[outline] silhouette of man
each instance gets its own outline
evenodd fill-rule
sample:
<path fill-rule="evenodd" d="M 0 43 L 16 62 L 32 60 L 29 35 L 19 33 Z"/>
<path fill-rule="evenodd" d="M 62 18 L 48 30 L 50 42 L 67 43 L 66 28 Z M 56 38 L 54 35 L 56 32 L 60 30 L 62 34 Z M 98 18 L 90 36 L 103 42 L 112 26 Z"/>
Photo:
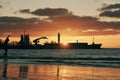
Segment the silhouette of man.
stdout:
<path fill-rule="evenodd" d="M 3 55 L 7 56 L 8 46 L 9 39 L 10 35 L 8 35 L 4 42 L 4 46 L 5 54 Z"/>

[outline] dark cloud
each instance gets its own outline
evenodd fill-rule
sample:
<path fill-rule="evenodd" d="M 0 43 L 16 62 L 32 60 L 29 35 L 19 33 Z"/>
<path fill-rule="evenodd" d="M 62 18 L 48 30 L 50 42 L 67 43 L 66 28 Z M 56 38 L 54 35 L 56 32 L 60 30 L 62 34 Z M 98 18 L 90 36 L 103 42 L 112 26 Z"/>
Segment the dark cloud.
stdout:
<path fill-rule="evenodd" d="M 120 18 L 120 3 L 115 4 L 105 5 L 103 7 L 98 10 L 102 12 L 98 15 L 101 17 L 105 17 L 116 18 Z"/>
<path fill-rule="evenodd" d="M 78 28 L 82 30 L 87 29 L 94 29 L 98 30 L 111 29 L 120 29 L 119 24 L 120 26 L 120 22 L 111 22 L 99 21 L 99 19 L 95 17 L 87 16 L 79 17 L 81 16 L 70 15 L 72 16 L 64 16 L 54 17 L 50 17 L 50 20 L 54 21 L 52 22 L 54 23 L 63 24 L 67 26 L 73 26 L 77 28 L 78 30 Z"/>
<path fill-rule="evenodd" d="M 115 4 L 105 5 L 100 9 L 98 9 L 102 11 L 105 10 L 116 9 L 120 9 L 120 3 Z"/>
<path fill-rule="evenodd" d="M 31 33 L 35 31 L 35 32 L 39 32 L 40 28 L 41 30 L 44 25 L 50 23 L 44 20 L 41 20 L 37 18 L 29 18 L 25 19 L 27 18 L 14 17 L 10 17 L 4 16 L 5 17 L 0 17 L 0 31 L 1 33 L 5 33 L 9 32 L 14 36 L 20 36 L 18 35 L 23 34 L 24 27 L 25 29 L 26 27 L 26 31 L 29 33 Z M 40 26 L 41 25 L 43 26 Z"/>
<path fill-rule="evenodd" d="M 4 6 L 0 5 L 0 9 L 1 8 Z"/>
<path fill-rule="evenodd" d="M 0 23 L 33 23 L 37 21 L 39 21 L 39 19 L 37 18 L 25 18 L 17 17 L 13 17 L 3 16 L 5 17 L 0 17 Z"/>
<path fill-rule="evenodd" d="M 18 11 L 21 13 L 31 13 L 30 10 L 31 9 L 23 9 Z"/>
<path fill-rule="evenodd" d="M 45 8 L 43 9 L 38 9 L 34 11 L 30 12 L 30 9 L 27 9 L 19 10 L 19 12 L 24 13 L 28 13 L 39 16 L 58 16 L 67 15 L 71 15 L 72 13 L 73 12 L 69 12 L 68 9 L 62 8 Z"/>
<path fill-rule="evenodd" d="M 93 22 L 98 20 L 98 18 L 89 16 L 84 16 L 82 17 L 74 15 L 69 15 L 65 16 L 58 16 L 56 17 L 52 16 L 54 17 L 49 17 L 49 19 L 51 19 L 53 21 L 69 21 L 80 22 L 78 23 L 83 22 Z"/>
<path fill-rule="evenodd" d="M 120 22 L 111 22 L 99 21 L 99 18 L 95 17 L 87 16 L 80 16 L 74 15 L 66 9 L 56 8 L 58 9 L 53 9 L 45 8 L 44 10 L 39 9 L 32 12 L 31 12 L 29 11 L 31 10 L 27 9 L 21 10 L 22 13 L 27 13 L 29 12 L 32 14 L 42 16 L 47 16 L 49 17 L 45 19 L 33 18 L 28 18 L 14 17 L 10 17 L 4 16 L 6 17 L 0 17 L 0 32 L 13 32 L 14 34 L 20 32 L 24 33 L 23 32 L 24 26 L 27 29 L 28 33 L 32 34 L 32 36 L 40 36 L 42 34 L 46 33 L 46 35 L 52 35 L 56 34 L 59 30 L 64 32 L 65 34 L 74 35 L 78 35 L 76 36 L 83 35 L 90 35 L 88 36 L 95 35 L 111 35 L 120 34 Z M 37 12 L 36 14 L 34 13 L 33 12 Z M 19 34 L 20 36 L 20 33 Z"/>
<path fill-rule="evenodd" d="M 19 28 L 17 29 L 25 27 L 29 27 L 29 25 L 32 25 L 37 23 L 38 22 L 44 22 L 37 18 L 25 18 L 17 17 L 13 17 L 3 16 L 5 17 L 0 17 L 0 27 L 1 29 L 5 28 L 8 29 L 6 28 L 10 29 Z"/>
<path fill-rule="evenodd" d="M 32 14 L 40 16 L 55 16 L 66 15 L 70 15 L 71 14 L 67 9 L 63 8 L 46 8 L 44 9 L 38 9 L 32 12 Z"/>
<path fill-rule="evenodd" d="M 24 22 L 26 20 L 23 18 L 17 17 L 13 17 L 3 16 L 5 17 L 0 17 L 0 22 Z"/>
<path fill-rule="evenodd" d="M 105 11 L 101 13 L 100 14 L 99 16 L 103 17 L 107 17 L 116 18 L 120 18 L 120 10 L 117 10 L 113 11 Z"/>

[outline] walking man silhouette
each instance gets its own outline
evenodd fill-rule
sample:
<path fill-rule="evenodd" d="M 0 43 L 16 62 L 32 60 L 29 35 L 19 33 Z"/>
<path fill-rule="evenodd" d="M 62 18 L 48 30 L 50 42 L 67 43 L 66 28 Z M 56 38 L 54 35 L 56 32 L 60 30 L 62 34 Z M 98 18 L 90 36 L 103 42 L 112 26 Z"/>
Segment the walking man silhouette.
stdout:
<path fill-rule="evenodd" d="M 4 48 L 5 52 L 4 56 L 7 56 L 8 46 L 9 39 L 10 35 L 8 35 L 4 42 Z"/>

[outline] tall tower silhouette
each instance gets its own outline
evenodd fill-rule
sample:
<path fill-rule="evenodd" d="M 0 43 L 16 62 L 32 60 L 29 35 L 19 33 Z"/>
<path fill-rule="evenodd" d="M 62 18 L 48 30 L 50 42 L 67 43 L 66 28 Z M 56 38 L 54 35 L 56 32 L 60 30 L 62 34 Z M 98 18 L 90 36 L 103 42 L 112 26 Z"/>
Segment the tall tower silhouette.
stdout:
<path fill-rule="evenodd" d="M 23 46 L 29 46 L 30 44 L 30 38 L 28 33 L 27 35 L 24 27 L 24 32 L 22 36 L 21 34 L 21 40 L 19 42 L 20 45 Z"/>
<path fill-rule="evenodd" d="M 60 44 L 60 33 L 58 33 L 58 44 Z"/>

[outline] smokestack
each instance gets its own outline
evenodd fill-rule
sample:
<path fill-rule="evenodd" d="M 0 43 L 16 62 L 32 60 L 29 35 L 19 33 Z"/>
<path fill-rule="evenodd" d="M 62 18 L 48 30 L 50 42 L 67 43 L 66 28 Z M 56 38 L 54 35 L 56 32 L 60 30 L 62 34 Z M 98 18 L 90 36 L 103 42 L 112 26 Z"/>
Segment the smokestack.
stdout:
<path fill-rule="evenodd" d="M 60 33 L 58 33 L 58 44 L 60 44 Z"/>

